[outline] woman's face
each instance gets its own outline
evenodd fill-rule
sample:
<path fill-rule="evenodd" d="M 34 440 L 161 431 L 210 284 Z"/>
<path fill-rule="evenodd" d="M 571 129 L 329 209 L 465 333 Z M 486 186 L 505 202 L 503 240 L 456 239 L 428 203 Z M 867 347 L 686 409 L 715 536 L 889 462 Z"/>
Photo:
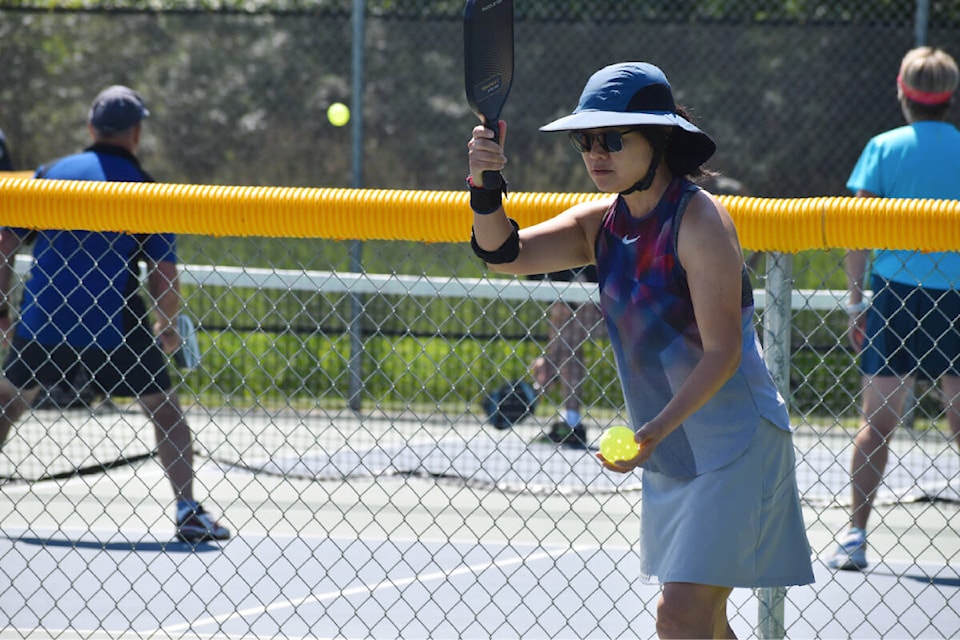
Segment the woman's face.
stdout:
<path fill-rule="evenodd" d="M 590 176 L 599 191 L 609 193 L 616 193 L 627 190 L 645 175 L 652 159 L 652 148 L 647 139 L 639 130 L 621 127 L 580 130 L 571 133 L 571 139 L 575 147 L 581 152 L 584 163 Z"/>

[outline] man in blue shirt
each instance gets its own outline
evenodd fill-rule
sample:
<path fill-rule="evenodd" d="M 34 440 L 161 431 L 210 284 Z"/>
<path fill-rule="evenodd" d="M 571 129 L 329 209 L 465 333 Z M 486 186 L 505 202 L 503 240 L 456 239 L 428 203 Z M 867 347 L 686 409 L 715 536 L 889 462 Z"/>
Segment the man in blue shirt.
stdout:
<path fill-rule="evenodd" d="M 861 429 L 856 436 L 852 462 L 852 498 L 850 527 L 841 538 L 837 549 L 828 562 L 832 568 L 854 570 L 866 568 L 866 526 L 889 456 L 889 438 L 902 419 L 907 393 L 917 378 L 939 380 L 946 402 L 946 417 L 953 436 L 960 442 L 960 332 L 956 318 L 960 317 L 960 252 L 874 251 L 870 279 L 873 296 L 868 307 L 864 296 L 869 255 L 866 251 L 850 251 L 845 259 L 849 290 L 850 342 L 860 354 L 863 381 Z M 907 125 L 877 135 L 868 142 L 846 185 L 857 197 L 960 199 L 960 131 L 946 120 L 960 76 L 955 60 L 942 50 L 922 46 L 905 54 L 897 80 L 898 96 Z"/>
<path fill-rule="evenodd" d="M 167 370 L 167 355 L 181 347 L 176 319 L 181 305 L 174 234 L 135 234 L 78 230 L 37 230 L 2 228 L 0 232 L 0 329 L 11 345 L 0 380 L 0 446 L 5 441 L 12 425 L 29 409 L 41 388 L 61 380 L 79 365 L 88 371 L 93 383 L 107 396 L 134 396 L 155 426 L 159 457 L 177 499 L 176 536 L 184 542 L 227 539 L 231 533 L 206 513 L 193 496 L 192 436 Z M 36 179 L 142 182 L 153 181 L 136 159 L 143 119 L 150 115 L 141 96 L 125 86 L 111 86 L 98 95 L 89 111 L 88 128 L 94 144 L 81 153 L 68 156 L 37 170 Z M 13 261 L 20 245 L 32 241 L 34 262 L 24 287 L 18 322 L 12 325 L 8 297 L 12 280 Z M 151 332 L 147 307 L 139 295 L 139 261 L 147 263 L 148 283 L 156 318 Z"/>

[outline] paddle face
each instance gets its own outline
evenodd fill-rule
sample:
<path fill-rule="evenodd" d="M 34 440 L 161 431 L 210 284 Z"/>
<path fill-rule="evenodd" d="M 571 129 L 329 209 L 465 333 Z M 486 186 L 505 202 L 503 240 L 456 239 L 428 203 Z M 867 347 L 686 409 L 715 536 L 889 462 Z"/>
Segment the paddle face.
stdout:
<path fill-rule="evenodd" d="M 498 140 L 500 114 L 509 94 L 512 85 L 514 65 L 513 18 L 513 0 L 466 0 L 464 11 L 464 55 L 466 96 L 472 110 L 483 119 L 485 126 L 493 130 L 495 135 L 494 140 Z M 498 189 L 502 181 L 498 173 L 484 172 L 484 186 L 489 189 Z"/>

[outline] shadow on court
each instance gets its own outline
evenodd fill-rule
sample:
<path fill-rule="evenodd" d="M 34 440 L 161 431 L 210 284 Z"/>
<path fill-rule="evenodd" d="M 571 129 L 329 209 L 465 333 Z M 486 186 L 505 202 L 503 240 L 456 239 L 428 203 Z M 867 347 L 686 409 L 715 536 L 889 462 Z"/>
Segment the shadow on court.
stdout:
<path fill-rule="evenodd" d="M 898 569 L 896 565 L 883 564 L 866 571 L 866 575 L 875 576 L 886 576 L 894 578 L 912 580 L 924 584 L 955 589 L 960 589 L 960 574 L 954 567 L 929 568 L 929 571 L 923 567 L 909 566 Z"/>
<path fill-rule="evenodd" d="M 12 542 L 45 547 L 58 547 L 123 552 L 164 553 L 206 553 L 219 551 L 221 546 L 205 542 L 194 544 L 177 541 L 107 541 L 51 537 L 43 538 L 25 535 L 15 538 L 4 536 Z"/>

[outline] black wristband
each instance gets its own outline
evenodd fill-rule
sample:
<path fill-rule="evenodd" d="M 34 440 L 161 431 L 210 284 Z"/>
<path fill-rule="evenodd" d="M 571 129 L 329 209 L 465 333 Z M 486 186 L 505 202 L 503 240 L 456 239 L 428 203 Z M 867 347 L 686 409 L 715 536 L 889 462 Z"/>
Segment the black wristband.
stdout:
<path fill-rule="evenodd" d="M 513 262 L 518 257 L 520 249 L 519 238 L 519 225 L 515 220 L 508 218 L 513 227 L 512 233 L 499 248 L 493 251 L 486 251 L 478 246 L 475 235 L 472 230 L 471 237 L 471 247 L 476 255 L 487 264 L 503 264 Z"/>
<path fill-rule="evenodd" d="M 4 319 L 9 317 L 10 315 L 10 310 L 8 306 L 4 306 L 0 307 L 0 319 Z"/>
<path fill-rule="evenodd" d="M 503 179 L 502 174 L 497 173 L 500 179 L 500 185 L 498 189 L 487 189 L 482 186 L 478 187 L 473 183 L 472 176 L 468 176 L 466 180 L 470 195 L 470 205 L 472 210 L 479 215 L 487 215 L 496 211 L 501 208 L 503 196 L 507 194 L 507 182 Z"/>

